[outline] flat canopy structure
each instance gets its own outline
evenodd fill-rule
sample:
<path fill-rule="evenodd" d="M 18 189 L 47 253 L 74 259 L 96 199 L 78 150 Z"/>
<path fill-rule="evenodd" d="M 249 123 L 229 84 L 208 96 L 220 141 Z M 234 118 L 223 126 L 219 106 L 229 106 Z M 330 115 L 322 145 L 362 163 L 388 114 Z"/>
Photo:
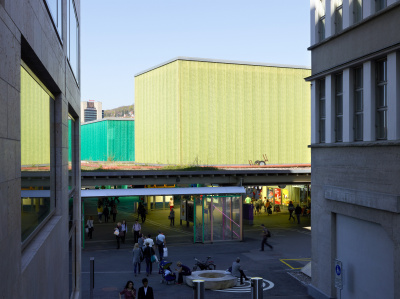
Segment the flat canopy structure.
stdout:
<path fill-rule="evenodd" d="M 121 197 L 126 196 L 152 196 L 175 195 L 202 195 L 225 194 L 245 194 L 245 187 L 199 187 L 177 188 L 148 188 L 126 189 L 95 189 L 81 190 L 81 198 L 102 197 L 106 197 L 117 196 Z M 21 197 L 50 197 L 50 190 L 21 190 Z"/>

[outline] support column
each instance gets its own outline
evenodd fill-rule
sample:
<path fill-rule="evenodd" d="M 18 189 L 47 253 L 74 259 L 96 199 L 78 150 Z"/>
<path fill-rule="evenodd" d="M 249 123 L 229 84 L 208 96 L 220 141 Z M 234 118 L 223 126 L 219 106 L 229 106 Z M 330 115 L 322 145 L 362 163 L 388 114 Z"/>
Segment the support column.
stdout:
<path fill-rule="evenodd" d="M 354 116 L 354 107 L 352 87 L 354 86 L 353 81 L 352 71 L 349 69 L 344 69 L 343 72 L 343 142 L 352 142 L 354 139 L 354 132 L 353 128 Z"/>
<path fill-rule="evenodd" d="M 362 3 L 363 9 L 362 7 L 363 13 L 363 19 L 367 18 L 369 16 L 373 13 L 375 6 L 375 0 L 363 0 Z"/>
<path fill-rule="evenodd" d="M 352 6 L 350 8 L 350 0 L 343 0 L 342 11 L 342 15 L 343 23 L 342 28 L 344 29 L 350 26 L 351 23 L 352 25 L 352 21 L 350 15 L 353 15 L 352 10 L 350 9 Z M 353 2 L 352 0 L 351 2 Z"/>
<path fill-rule="evenodd" d="M 325 99 L 326 105 L 326 143 L 334 143 L 335 141 L 335 119 L 334 115 L 335 111 L 334 90 L 335 88 L 334 75 L 328 75 L 325 79 L 325 89 L 326 95 L 325 93 L 326 101 Z"/>
<path fill-rule="evenodd" d="M 319 99 L 317 95 L 317 90 L 316 86 L 317 82 L 315 79 L 314 81 L 312 81 L 310 86 L 311 90 L 311 117 L 312 115 L 311 124 L 311 144 L 314 144 L 319 143 L 319 116 L 320 118 L 319 111 L 319 105 L 318 101 Z"/>
<path fill-rule="evenodd" d="M 387 126 L 388 124 L 387 139 L 390 140 L 400 140 L 400 76 L 400 54 L 397 52 L 392 52 L 387 57 L 387 98 L 388 104 Z"/>
<path fill-rule="evenodd" d="M 368 61 L 363 64 L 363 99 L 364 103 L 363 126 L 363 136 L 364 141 L 374 141 L 376 137 L 375 136 L 375 109 L 376 111 L 375 102 L 375 67 L 373 62 Z"/>

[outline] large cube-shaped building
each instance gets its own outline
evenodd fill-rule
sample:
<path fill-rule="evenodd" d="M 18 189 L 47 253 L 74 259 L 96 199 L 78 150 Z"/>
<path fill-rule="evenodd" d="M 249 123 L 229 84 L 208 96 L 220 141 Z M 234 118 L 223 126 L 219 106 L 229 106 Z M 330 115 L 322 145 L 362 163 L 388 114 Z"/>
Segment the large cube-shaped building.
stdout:
<path fill-rule="evenodd" d="M 310 69 L 306 67 L 203 59 L 182 57 L 178 57 L 135 75 L 135 119 L 136 123 L 135 140 L 136 148 L 135 157 L 137 162 L 146 163 L 219 165 L 220 164 L 248 164 L 250 160 L 262 160 L 265 154 L 271 164 L 296 164 L 311 163 L 310 150 L 308 146 L 311 140 L 310 125 L 310 84 L 303 79 L 310 75 Z"/>

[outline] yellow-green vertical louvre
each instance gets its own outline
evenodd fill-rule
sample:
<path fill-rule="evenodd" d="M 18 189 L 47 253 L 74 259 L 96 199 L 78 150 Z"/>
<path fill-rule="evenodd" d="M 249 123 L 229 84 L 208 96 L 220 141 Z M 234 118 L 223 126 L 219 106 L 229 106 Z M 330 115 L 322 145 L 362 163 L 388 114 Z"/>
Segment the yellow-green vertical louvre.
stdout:
<path fill-rule="evenodd" d="M 21 69 L 21 166 L 50 165 L 50 97 L 30 75 L 22 66 Z"/>
<path fill-rule="evenodd" d="M 249 160 L 261 160 L 263 153 L 267 155 L 271 164 L 310 163 L 310 151 L 307 147 L 310 142 L 310 86 L 303 79 L 311 74 L 309 69 L 284 68 L 204 62 L 179 60 L 150 71 L 135 78 L 136 132 L 135 130 L 136 161 L 145 163 L 212 164 L 247 164 Z"/>
<path fill-rule="evenodd" d="M 262 159 L 262 155 L 266 154 L 272 164 L 310 163 L 310 151 L 307 147 L 310 142 L 310 86 L 303 79 L 310 75 L 310 70 L 302 69 L 257 66 L 189 61 L 179 61 L 180 76 L 181 122 L 181 138 L 182 142 L 181 164 L 193 163 L 196 158 L 201 164 L 246 164 L 250 160 L 257 160 Z"/>
<path fill-rule="evenodd" d="M 178 62 L 176 61 L 135 77 L 135 161 L 143 163 L 166 163 L 171 164 L 180 162 L 179 104 L 178 81 Z"/>

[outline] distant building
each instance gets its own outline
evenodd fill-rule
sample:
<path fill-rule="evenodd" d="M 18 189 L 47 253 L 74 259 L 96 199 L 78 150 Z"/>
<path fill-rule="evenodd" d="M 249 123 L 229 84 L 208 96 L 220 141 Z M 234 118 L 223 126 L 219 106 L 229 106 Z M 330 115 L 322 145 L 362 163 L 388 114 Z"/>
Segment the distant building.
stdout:
<path fill-rule="evenodd" d="M 309 146 L 310 140 L 310 84 L 303 81 L 311 72 L 307 67 L 231 61 L 178 57 L 135 75 L 135 110 L 136 130 L 135 134 L 136 154 L 136 162 L 145 163 L 184 164 L 247 164 L 251 161 L 263 160 L 263 155 L 267 156 L 270 164 L 287 164 L 310 163 L 311 159 Z"/>
<path fill-rule="evenodd" d="M 308 293 L 315 298 L 400 298 L 400 183 L 400 33 L 400 0 L 355 0 L 351 1 L 311 0 L 311 31 L 312 75 L 307 80 L 312 83 L 311 100 L 312 118 L 311 133 L 312 183 L 312 280 Z M 335 288 L 341 284 L 343 289 Z"/>
<path fill-rule="evenodd" d="M 104 110 L 102 110 L 102 102 L 96 102 L 92 100 L 88 100 L 90 101 L 82 101 L 81 104 L 81 114 L 82 116 L 81 123 L 93 121 L 102 119 L 104 116 Z"/>
<path fill-rule="evenodd" d="M 135 120 L 128 118 L 108 118 L 100 120 L 81 124 L 81 160 L 90 161 L 135 161 Z"/>

